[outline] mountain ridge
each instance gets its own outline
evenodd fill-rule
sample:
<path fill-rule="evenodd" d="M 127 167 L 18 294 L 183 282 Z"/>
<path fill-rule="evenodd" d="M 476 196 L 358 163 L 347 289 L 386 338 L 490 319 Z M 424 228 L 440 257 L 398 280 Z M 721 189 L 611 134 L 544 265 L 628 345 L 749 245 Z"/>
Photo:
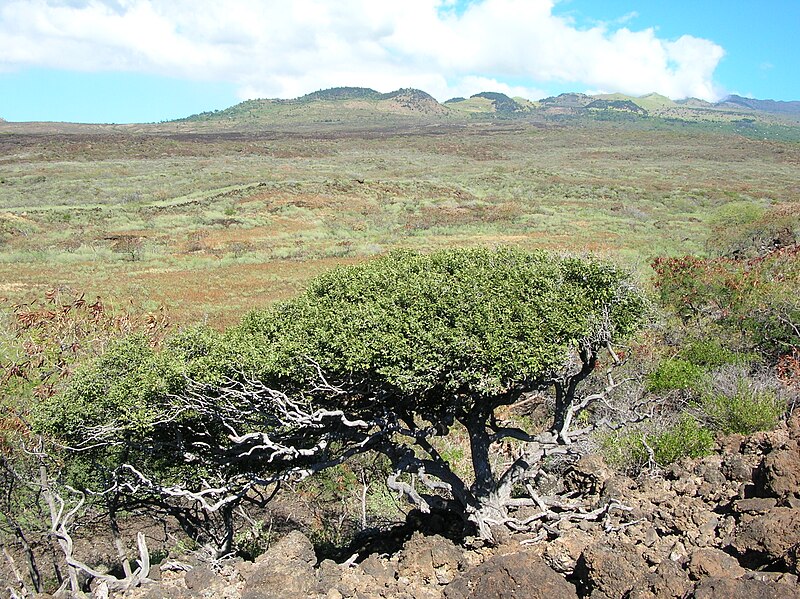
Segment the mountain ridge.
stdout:
<path fill-rule="evenodd" d="M 779 101 L 768 99 L 764 100 L 739 96 L 734 94 L 727 97 L 717 104 L 726 103 L 733 104 L 750 108 L 754 110 L 773 113 L 782 114 L 800 115 L 800 101 Z"/>
<path fill-rule="evenodd" d="M 674 100 L 657 93 L 634 96 L 618 93 L 588 94 L 577 92 L 568 92 L 534 101 L 494 91 L 483 91 L 466 98 L 457 96 L 441 103 L 423 89 L 403 88 L 385 93 L 366 87 L 343 86 L 318 90 L 293 99 L 273 98 L 249 99 L 221 110 L 208 111 L 161 123 L 121 125 L 122 129 L 161 127 L 184 124 L 205 130 L 223 129 L 248 130 L 266 127 L 311 126 L 330 124 L 361 126 L 377 126 L 394 123 L 419 124 L 454 123 L 478 119 L 532 119 L 542 121 L 581 117 L 597 120 L 646 119 L 653 117 L 677 122 L 718 123 L 723 127 L 755 137 L 762 133 L 761 128 L 791 128 L 790 138 L 797 138 L 800 125 L 800 101 L 763 100 L 735 95 L 728 96 L 716 103 L 694 98 Z M 16 125 L 0 120 L 5 131 Z M 773 138 L 775 131 L 764 133 L 763 139 Z"/>

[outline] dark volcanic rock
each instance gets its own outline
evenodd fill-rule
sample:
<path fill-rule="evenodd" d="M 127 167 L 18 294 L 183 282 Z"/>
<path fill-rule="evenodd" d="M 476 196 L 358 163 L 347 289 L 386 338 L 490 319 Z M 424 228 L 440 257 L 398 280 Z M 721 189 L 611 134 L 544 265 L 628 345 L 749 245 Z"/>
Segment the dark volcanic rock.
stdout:
<path fill-rule="evenodd" d="M 732 481 L 745 482 L 752 482 L 753 476 L 753 468 L 748 459 L 738 453 L 729 453 L 724 456 L 722 462 L 722 474 L 728 479 Z"/>
<path fill-rule="evenodd" d="M 786 498 L 791 496 L 800 497 L 800 445 L 797 441 L 793 441 L 784 449 L 774 451 L 765 456 L 758 468 L 755 477 L 759 494 L 766 497 Z"/>
<path fill-rule="evenodd" d="M 444 595 L 447 599 L 578 599 L 575 588 L 537 557 L 527 552 L 521 552 L 513 554 L 496 556 L 462 574 L 446 587 Z"/>
<path fill-rule="evenodd" d="M 411 539 L 407 541 L 399 555 L 398 570 L 400 576 L 423 581 L 427 583 L 449 584 L 463 567 L 464 563 L 463 550 L 457 547 L 449 540 L 437 535 L 427 537 L 419 533 L 414 533 Z"/>
<path fill-rule="evenodd" d="M 800 598 L 800 592 L 797 587 L 783 584 L 771 583 L 753 579 L 711 578 L 703 581 L 698 584 L 692 596 L 696 599 L 795 599 Z"/>
<path fill-rule="evenodd" d="M 155 583 L 147 586 L 143 594 L 138 596 L 142 599 L 189 599 L 191 596 L 191 592 L 181 588 L 173 586 L 168 586 L 161 583 Z"/>
<path fill-rule="evenodd" d="M 601 456 L 594 454 L 589 454 L 582 457 L 574 464 L 569 468 L 565 474 L 565 487 L 569 490 L 579 490 L 583 493 L 590 495 L 598 495 L 603 489 L 605 483 L 614 477 L 614 471 L 606 465 Z"/>
<path fill-rule="evenodd" d="M 203 566 L 198 566 L 185 573 L 184 580 L 185 584 L 188 589 L 195 590 L 202 590 L 211 587 L 218 579 L 215 573 L 207 567 Z"/>
<path fill-rule="evenodd" d="M 740 565 L 736 559 L 720 550 L 713 548 L 704 548 L 696 551 L 691 555 L 687 564 L 687 569 L 692 580 L 701 580 L 707 578 L 738 578 L 744 575 L 746 571 Z"/>
<path fill-rule="evenodd" d="M 256 560 L 255 566 L 249 576 L 241 596 L 242 599 L 306 599 L 317 580 L 313 566 L 317 562 L 312 543 L 300 531 L 293 531 L 279 541 Z"/>
<path fill-rule="evenodd" d="M 789 508 L 778 507 L 771 510 L 765 514 L 751 519 L 740 524 L 731 545 L 745 561 L 752 566 L 770 565 L 772 568 L 777 561 L 786 564 L 796 564 L 796 557 L 800 543 L 800 510 Z"/>
<path fill-rule="evenodd" d="M 733 507 L 734 512 L 741 514 L 764 514 L 768 512 L 772 509 L 777 506 L 777 500 L 773 498 L 752 498 L 748 499 L 743 499 L 734 502 Z"/>
<path fill-rule="evenodd" d="M 632 545 L 621 543 L 615 547 L 603 541 L 586 548 L 581 555 L 576 565 L 574 576 L 579 590 L 583 596 L 590 596 L 597 599 L 625 597 L 636 587 L 641 585 L 649 571 L 643 558 Z"/>
<path fill-rule="evenodd" d="M 683 599 L 687 597 L 693 586 L 687 574 L 674 561 L 666 560 L 657 567 L 655 572 L 647 574 L 641 584 L 631 591 L 628 599 Z"/>

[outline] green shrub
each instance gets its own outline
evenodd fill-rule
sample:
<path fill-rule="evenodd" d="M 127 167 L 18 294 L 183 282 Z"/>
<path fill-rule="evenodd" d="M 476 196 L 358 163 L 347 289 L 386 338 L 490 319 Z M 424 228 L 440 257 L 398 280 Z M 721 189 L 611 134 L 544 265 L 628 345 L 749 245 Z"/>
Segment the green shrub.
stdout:
<path fill-rule="evenodd" d="M 651 437 L 647 441 L 653 450 L 655 460 L 661 465 L 667 465 L 684 457 L 695 458 L 704 456 L 710 453 L 714 443 L 714 439 L 711 431 L 704 427 L 693 417 L 689 415 L 683 415 L 677 423 L 667 430 Z"/>
<path fill-rule="evenodd" d="M 757 360 L 757 355 L 750 353 L 738 353 L 723 346 L 718 339 L 709 338 L 705 339 L 696 340 L 686 345 L 680 352 L 680 357 L 694 365 L 706 368 L 715 368 L 726 365 L 742 365 L 751 363 Z"/>
<path fill-rule="evenodd" d="M 670 358 L 661 362 L 655 370 L 648 375 L 647 389 L 654 393 L 661 393 L 678 390 L 683 391 L 697 391 L 701 385 L 705 375 L 705 370 L 700 366 L 682 358 Z"/>
<path fill-rule="evenodd" d="M 711 428 L 716 432 L 722 434 L 750 434 L 754 432 L 774 429 L 785 410 L 785 406 L 774 391 L 754 389 L 746 380 L 740 380 L 737 384 L 736 392 L 732 394 L 710 392 L 702 396 L 699 404 Z"/>
<path fill-rule="evenodd" d="M 698 458 L 709 454 L 714 444 L 713 434 L 692 416 L 684 414 L 677 423 L 658 433 L 644 431 L 617 433 L 609 434 L 601 440 L 601 446 L 606 462 L 619 469 L 627 471 L 637 471 L 646 466 L 650 458 L 648 447 L 653 451 L 653 458 L 658 465 L 665 466 L 685 457 Z"/>
<path fill-rule="evenodd" d="M 336 269 L 314 279 L 302 296 L 247 315 L 238 326 L 223 334 L 202 328 L 187 330 L 157 353 L 141 339 L 128 339 L 76 374 L 63 394 L 39 408 L 37 429 L 68 443 L 81 443 L 94 431 L 104 432 L 104 446 L 97 447 L 99 474 L 132 463 L 161 484 L 199 490 L 211 478 L 243 485 L 283 468 L 317 472 L 370 448 L 380 452 L 408 476 L 424 471 L 444 481 L 463 510 L 490 504 L 510 478 L 492 469 L 510 467 L 491 461 L 489 429 L 496 429 L 494 409 L 515 403 L 524 391 L 552 388 L 559 401 L 552 426 L 566 441 L 570 422 L 567 414 L 581 382 L 593 372 L 609 343 L 616 343 L 639 329 L 646 311 L 645 299 L 626 271 L 597 260 L 504 248 L 444 250 L 425 255 L 406 251 L 392 253 L 364 264 Z M 435 437 L 446 437 L 457 424 L 471 436 L 468 485 L 457 471 L 441 457 L 432 442 Z M 262 385 L 288 395 L 321 418 L 295 418 L 266 391 L 250 392 Z M 314 483 L 337 493 L 353 487 L 352 477 L 332 478 L 348 470 L 343 466 Z M 340 542 L 349 529 L 343 525 L 319 529 L 318 543 Z M 485 510 L 470 513 L 484 538 L 492 538 Z M 346 410 L 347 418 L 375 424 L 344 427 L 335 410 Z M 238 380 L 246 387 L 233 404 L 228 400 Z M 187 377 L 209 385 L 186 389 Z M 249 444 L 269 433 L 270 443 Z M 371 438 L 367 428 L 384 432 Z M 284 442 L 293 451 L 278 450 Z"/>
<path fill-rule="evenodd" d="M 298 358 L 293 362 L 311 376 L 303 356 L 311 356 L 326 371 L 342 377 L 358 377 L 411 406 L 431 405 L 454 397 L 467 403 L 501 394 L 517 385 L 544 378 L 561 368 L 569 352 L 609 322 L 615 337 L 624 337 L 640 326 L 645 304 L 624 271 L 602 262 L 506 248 L 497 250 L 482 249 L 450 250 L 424 255 L 399 251 L 355 267 L 335 269 L 315 279 L 304 295 L 273 308 L 249 314 L 240 325 L 241 332 Z M 287 361 L 287 376 L 298 374 Z"/>
<path fill-rule="evenodd" d="M 648 458 L 647 452 L 642 442 L 643 434 L 639 432 L 624 432 L 616 431 L 600 438 L 600 448 L 604 459 L 611 467 L 627 472 L 636 472 L 646 465 Z"/>

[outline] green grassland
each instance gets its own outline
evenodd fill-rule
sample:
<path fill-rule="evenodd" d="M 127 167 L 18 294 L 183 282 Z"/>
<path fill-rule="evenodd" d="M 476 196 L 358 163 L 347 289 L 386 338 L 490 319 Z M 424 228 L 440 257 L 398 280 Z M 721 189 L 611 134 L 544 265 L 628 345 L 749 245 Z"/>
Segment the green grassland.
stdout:
<path fill-rule="evenodd" d="M 0 123 L 0 295 L 15 301 L 31 298 L 56 285 L 66 285 L 116 301 L 166 305 L 177 321 L 205 320 L 222 326 L 249 308 L 296 294 L 310 277 L 337 264 L 363 260 L 400 246 L 427 250 L 445 246 L 500 245 L 600 253 L 631 265 L 647 277 L 649 260 L 658 255 L 703 254 L 710 226 L 726 205 L 765 207 L 800 202 L 800 127 L 771 116 L 746 121 L 730 111 L 715 120 L 633 115 L 612 111 L 589 115 L 553 106 L 545 110 L 531 103 L 508 115 L 493 110 L 493 100 L 482 96 L 442 105 L 412 89 L 389 94 L 344 87 L 345 92 L 289 101 L 260 100 L 170 123 L 124 126 Z M 639 99 L 652 110 L 664 105 L 662 98 Z"/>

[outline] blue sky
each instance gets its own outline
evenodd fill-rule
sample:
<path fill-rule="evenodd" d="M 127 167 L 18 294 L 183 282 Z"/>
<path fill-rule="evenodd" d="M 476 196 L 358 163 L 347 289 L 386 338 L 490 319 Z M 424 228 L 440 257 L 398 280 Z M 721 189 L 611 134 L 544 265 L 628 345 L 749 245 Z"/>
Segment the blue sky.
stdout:
<path fill-rule="evenodd" d="M 566 91 L 645 93 L 655 91 L 674 98 L 693 96 L 714 100 L 730 93 L 784 100 L 800 100 L 800 71 L 795 64 L 800 51 L 800 0 L 681 0 L 637 2 L 626 0 L 406 0 L 397 3 L 366 0 L 17 0 L 0 0 L 0 117 L 13 121 L 48 120 L 87 122 L 154 122 L 225 107 L 253 97 L 292 97 L 335 85 L 359 85 L 387 91 L 401 87 L 419 87 L 441 100 L 490 90 L 533 99 Z"/>
<path fill-rule="evenodd" d="M 579 22 L 594 19 L 611 21 L 624 15 L 632 15 L 625 25 L 632 28 L 655 27 L 661 36 L 673 38 L 688 34 L 712 40 L 723 47 L 726 53 L 715 72 L 715 79 L 726 92 L 764 99 L 787 100 L 800 100 L 800 68 L 797 63 L 800 56 L 800 0 L 679 0 L 638 2 L 629 0 L 567 0 L 558 7 L 558 12 L 574 14 Z"/>

